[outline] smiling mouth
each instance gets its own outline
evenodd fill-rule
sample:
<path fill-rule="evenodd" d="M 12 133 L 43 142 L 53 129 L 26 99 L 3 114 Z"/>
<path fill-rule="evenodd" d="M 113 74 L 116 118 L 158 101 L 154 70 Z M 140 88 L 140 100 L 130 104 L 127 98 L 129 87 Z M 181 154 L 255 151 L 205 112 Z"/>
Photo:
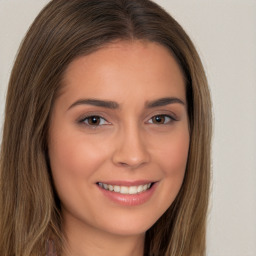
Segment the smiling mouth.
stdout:
<path fill-rule="evenodd" d="M 98 182 L 97 185 L 102 188 L 108 191 L 109 191 L 122 194 L 128 195 L 132 195 L 141 193 L 146 191 L 150 189 L 154 183 L 149 183 L 141 185 L 135 186 L 125 186 L 113 185 L 107 184 L 100 182 Z"/>

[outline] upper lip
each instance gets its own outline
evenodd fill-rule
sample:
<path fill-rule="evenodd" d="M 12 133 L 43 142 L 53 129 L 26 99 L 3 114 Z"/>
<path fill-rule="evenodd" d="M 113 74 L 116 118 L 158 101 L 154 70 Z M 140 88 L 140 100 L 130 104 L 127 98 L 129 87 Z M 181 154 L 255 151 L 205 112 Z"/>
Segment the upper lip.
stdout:
<path fill-rule="evenodd" d="M 153 183 L 156 181 L 148 180 L 138 180 L 132 181 L 116 180 L 114 180 L 109 181 L 100 181 L 96 183 L 101 183 L 111 185 L 128 186 L 134 186 L 143 185 L 151 183 Z"/>

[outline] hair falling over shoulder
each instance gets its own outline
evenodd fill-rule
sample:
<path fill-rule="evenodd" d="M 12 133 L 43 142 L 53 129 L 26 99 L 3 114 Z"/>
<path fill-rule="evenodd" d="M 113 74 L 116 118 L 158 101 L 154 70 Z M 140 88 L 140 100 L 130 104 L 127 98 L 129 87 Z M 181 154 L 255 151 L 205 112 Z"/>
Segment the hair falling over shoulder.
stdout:
<path fill-rule="evenodd" d="M 39 14 L 30 28 L 20 47 L 10 78 L 5 111 L 5 118 L 1 148 L 0 165 L 0 256 L 32 256 L 61 254 L 63 238 L 61 227 L 62 222 L 59 201 L 54 188 L 49 165 L 47 149 L 48 129 L 52 106 L 61 89 L 61 84 L 64 71 L 72 60 L 79 56 L 88 54 L 111 42 L 118 40 L 143 40 L 157 43 L 167 48 L 176 59 L 180 66 L 185 78 L 190 130 L 190 147 L 185 177 L 180 191 L 174 202 L 161 218 L 146 232 L 145 255 L 154 256 L 204 256 L 208 202 L 210 182 L 211 109 L 210 95 L 204 70 L 197 52 L 190 39 L 178 23 L 166 12 L 154 2 L 147 0 L 75 0 L 71 1 L 61 0 L 53 0 Z"/>

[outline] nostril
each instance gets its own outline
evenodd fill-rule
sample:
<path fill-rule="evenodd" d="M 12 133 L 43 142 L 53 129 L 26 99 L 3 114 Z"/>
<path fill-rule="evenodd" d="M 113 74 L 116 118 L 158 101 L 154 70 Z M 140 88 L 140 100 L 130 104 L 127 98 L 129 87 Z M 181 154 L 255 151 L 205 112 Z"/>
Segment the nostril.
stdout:
<path fill-rule="evenodd" d="M 120 162 L 119 164 L 123 166 L 128 166 L 128 164 L 124 162 Z"/>

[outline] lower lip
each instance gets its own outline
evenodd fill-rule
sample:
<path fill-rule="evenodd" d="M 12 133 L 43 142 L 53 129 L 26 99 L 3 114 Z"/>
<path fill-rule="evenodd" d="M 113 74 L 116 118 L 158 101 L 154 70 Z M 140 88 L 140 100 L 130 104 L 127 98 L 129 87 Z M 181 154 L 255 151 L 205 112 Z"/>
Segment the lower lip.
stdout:
<path fill-rule="evenodd" d="M 103 195 L 110 199 L 112 201 L 118 204 L 125 206 L 136 206 L 141 205 L 149 201 L 156 189 L 157 184 L 155 182 L 151 187 L 151 188 L 143 192 L 136 194 L 122 194 L 117 192 L 113 192 L 100 187 L 99 185 L 98 188 L 102 191 Z"/>

